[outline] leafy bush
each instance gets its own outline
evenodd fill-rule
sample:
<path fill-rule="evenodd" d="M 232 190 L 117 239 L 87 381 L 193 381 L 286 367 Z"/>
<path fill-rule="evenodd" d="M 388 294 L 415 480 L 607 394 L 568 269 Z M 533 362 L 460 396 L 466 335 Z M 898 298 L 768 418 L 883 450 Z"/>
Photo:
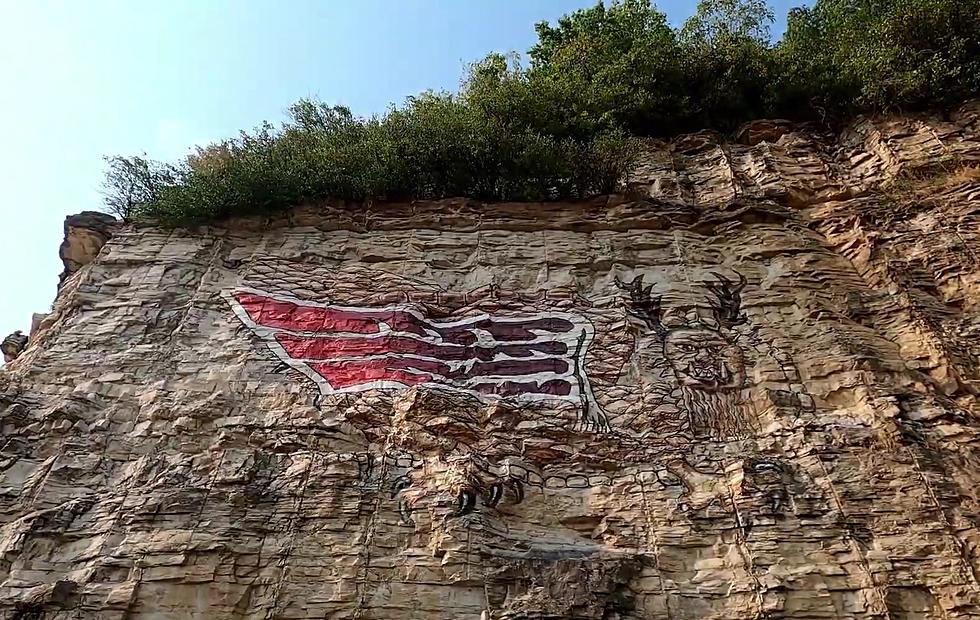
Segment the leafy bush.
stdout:
<path fill-rule="evenodd" d="M 980 0 L 818 0 L 812 8 L 799 8 L 790 12 L 787 33 L 774 51 L 784 74 L 774 88 L 773 99 L 776 109 L 788 116 L 813 116 L 814 112 L 839 117 L 858 112 L 948 104 L 977 95 L 980 90 Z"/>
<path fill-rule="evenodd" d="M 321 200 L 406 200 L 466 196 L 489 201 L 570 199 L 613 191 L 639 152 L 637 136 L 665 136 L 705 128 L 728 130 L 749 119 L 768 116 L 833 123 L 859 112 L 950 103 L 980 94 L 980 0 L 816 0 L 814 7 L 791 10 L 784 39 L 774 44 L 768 34 L 774 16 L 764 0 L 701 0 L 694 16 L 678 30 L 647 0 L 624 0 L 577 11 L 552 24 L 537 23 L 538 42 L 528 53 L 530 64 L 522 67 L 520 56 L 493 54 L 473 65 L 459 94 L 424 93 L 379 117 L 357 118 L 347 109 L 310 101 L 296 103 L 281 128 L 266 124 L 237 138 L 203 148 L 176 166 L 136 158 L 110 158 L 106 184 L 108 207 L 121 216 L 170 224 L 209 221 L 235 215 L 274 213 L 299 203 Z"/>
<path fill-rule="evenodd" d="M 359 201 L 366 199 L 403 200 L 467 196 L 488 201 L 573 199 L 612 191 L 638 149 L 635 141 L 616 131 L 600 132 L 586 141 L 558 137 L 522 128 L 508 128 L 454 96 L 428 93 L 410 99 L 404 108 L 392 110 L 384 118 L 358 119 L 347 109 L 304 100 L 291 107 L 289 120 L 280 129 L 267 124 L 235 139 L 201 148 L 178 167 L 165 166 L 137 158 L 111 158 L 108 175 L 109 207 L 125 219 L 144 219 L 172 225 L 211 221 L 235 215 L 273 213 L 304 202 L 328 199 Z"/>

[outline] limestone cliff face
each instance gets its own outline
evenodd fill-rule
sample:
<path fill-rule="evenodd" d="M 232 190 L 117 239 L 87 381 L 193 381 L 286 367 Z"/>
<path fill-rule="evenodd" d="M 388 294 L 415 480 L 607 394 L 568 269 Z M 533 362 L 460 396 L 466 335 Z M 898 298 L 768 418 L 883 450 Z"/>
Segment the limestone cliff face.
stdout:
<path fill-rule="evenodd" d="M 861 120 L 839 136 L 814 135 L 782 123 L 755 123 L 730 144 L 704 133 L 652 147 L 622 196 L 568 205 L 441 203 L 306 207 L 273 221 L 243 220 L 195 232 L 116 227 L 99 220 L 83 251 L 62 248 L 70 262 L 53 313 L 36 326 L 29 345 L 0 373 L 0 614 L 7 618 L 543 619 L 980 618 L 980 367 L 980 103 L 944 115 Z"/>

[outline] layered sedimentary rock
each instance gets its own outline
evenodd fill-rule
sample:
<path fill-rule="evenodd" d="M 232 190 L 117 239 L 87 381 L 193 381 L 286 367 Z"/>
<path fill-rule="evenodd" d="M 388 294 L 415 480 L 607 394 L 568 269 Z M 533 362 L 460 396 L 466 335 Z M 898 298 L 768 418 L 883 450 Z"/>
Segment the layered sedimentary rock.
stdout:
<path fill-rule="evenodd" d="M 0 373 L 0 610 L 10 618 L 682 619 L 821 618 L 955 619 L 980 617 L 980 463 L 977 458 L 980 406 L 980 104 L 968 104 L 946 115 L 865 119 L 832 137 L 777 122 L 747 126 L 733 143 L 709 133 L 654 144 L 620 195 L 574 204 L 477 204 L 470 202 L 307 206 L 275 219 L 238 220 L 199 230 L 118 227 L 105 221 L 75 235 L 100 241 L 67 271 L 53 313 L 37 325 L 26 350 Z"/>
<path fill-rule="evenodd" d="M 64 265 L 64 269 L 59 278 L 60 284 L 83 266 L 91 262 L 112 235 L 118 224 L 115 218 L 107 214 L 89 211 L 67 217 L 64 224 L 64 240 L 59 249 L 59 255 Z"/>

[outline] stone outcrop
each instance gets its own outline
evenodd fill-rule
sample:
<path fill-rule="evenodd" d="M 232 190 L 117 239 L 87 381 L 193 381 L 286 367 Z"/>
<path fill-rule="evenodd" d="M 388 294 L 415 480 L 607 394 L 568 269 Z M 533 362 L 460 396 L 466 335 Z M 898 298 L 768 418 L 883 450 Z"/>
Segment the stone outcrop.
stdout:
<path fill-rule="evenodd" d="M 5 362 L 14 361 L 26 347 L 28 342 L 28 337 L 23 334 L 19 329 L 5 338 L 0 343 L 0 352 L 2 352 Z"/>
<path fill-rule="evenodd" d="M 459 199 L 433 203 L 306 206 L 277 218 L 242 219 L 194 231 L 70 225 L 64 280 L 52 314 L 39 323 L 26 350 L 0 373 L 0 614 L 19 619 L 279 618 L 442 619 L 962 619 L 980 616 L 980 123 L 980 103 L 939 115 L 863 119 L 833 137 L 774 122 L 746 129 L 735 144 L 707 132 L 652 146 L 621 195 L 572 204 L 479 204 Z"/>
<path fill-rule="evenodd" d="M 76 215 L 68 216 L 64 224 L 64 240 L 59 250 L 60 257 L 64 265 L 64 269 L 58 280 L 61 283 L 84 266 L 93 261 L 119 224 L 115 218 L 105 213 L 86 211 Z"/>

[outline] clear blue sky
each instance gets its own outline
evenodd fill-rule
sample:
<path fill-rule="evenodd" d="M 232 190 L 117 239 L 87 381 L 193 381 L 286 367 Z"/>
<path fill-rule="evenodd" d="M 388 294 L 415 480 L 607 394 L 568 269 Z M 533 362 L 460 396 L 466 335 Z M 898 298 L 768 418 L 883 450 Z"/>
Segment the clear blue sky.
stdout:
<path fill-rule="evenodd" d="M 456 89 L 466 64 L 492 51 L 524 51 L 534 43 L 534 23 L 594 4 L 594 0 L 69 0 L 0 0 L 0 226 L 0 338 L 15 329 L 28 330 L 32 312 L 47 312 L 55 295 L 64 216 L 81 210 L 102 210 L 100 188 L 106 155 L 144 153 L 156 159 L 177 159 L 192 146 L 231 136 L 264 120 L 279 121 L 290 102 L 313 95 L 327 102 L 349 105 L 356 114 L 369 115 L 424 89 Z M 695 0 L 667 0 L 657 3 L 678 24 L 694 11 Z M 783 30 L 786 10 L 802 1 L 777 0 L 775 34 Z"/>

